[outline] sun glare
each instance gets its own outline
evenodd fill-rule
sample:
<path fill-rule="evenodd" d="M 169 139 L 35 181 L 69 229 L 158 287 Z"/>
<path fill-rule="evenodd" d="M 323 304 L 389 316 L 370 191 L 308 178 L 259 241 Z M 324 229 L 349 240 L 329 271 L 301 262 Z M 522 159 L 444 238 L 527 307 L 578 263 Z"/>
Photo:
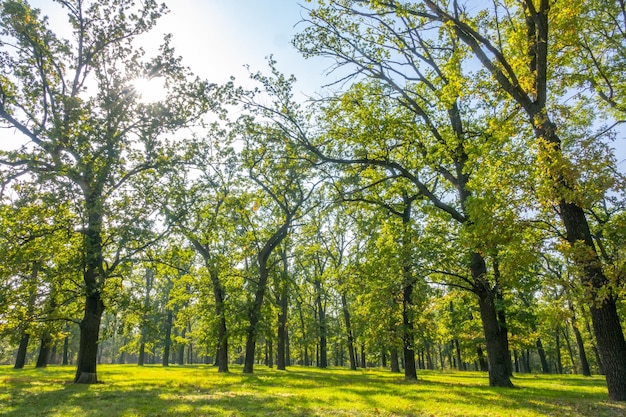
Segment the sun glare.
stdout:
<path fill-rule="evenodd" d="M 144 103 L 151 103 L 163 101 L 167 98 L 167 90 L 164 81 L 161 77 L 155 77 L 153 78 L 141 78 L 134 81 L 132 85 L 139 98 L 140 101 Z"/>

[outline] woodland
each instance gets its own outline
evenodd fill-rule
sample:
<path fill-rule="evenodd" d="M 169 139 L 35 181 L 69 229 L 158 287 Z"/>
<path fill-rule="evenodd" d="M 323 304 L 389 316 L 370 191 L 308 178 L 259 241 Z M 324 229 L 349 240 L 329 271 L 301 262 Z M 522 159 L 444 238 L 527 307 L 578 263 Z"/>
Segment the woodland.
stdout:
<path fill-rule="evenodd" d="M 164 37 L 157 54 L 149 57 L 136 41 L 152 29 L 168 7 L 153 0 L 50 0 L 65 10 L 68 19 L 62 31 L 25 0 L 1 0 L 0 5 L 0 329 L 0 363 L 15 366 L 75 365 L 75 384 L 96 384 L 99 364 L 214 365 L 219 373 L 255 373 L 255 367 L 384 368 L 419 382 L 421 370 L 482 371 L 486 387 L 514 388 L 514 374 L 602 374 L 610 401 L 626 401 L 625 293 L 626 205 L 624 166 L 620 161 L 626 113 L 626 0 L 496 0 L 485 3 L 466 0 L 320 0 L 302 4 L 303 20 L 292 44 L 305 58 L 326 57 L 338 79 L 316 96 L 303 99 L 293 89 L 299 74 L 285 75 L 273 58 L 243 86 L 235 78 L 223 85 L 199 78 L 171 46 L 172 34 Z M 168 94 L 158 101 L 144 101 L 135 81 L 159 78 Z"/>

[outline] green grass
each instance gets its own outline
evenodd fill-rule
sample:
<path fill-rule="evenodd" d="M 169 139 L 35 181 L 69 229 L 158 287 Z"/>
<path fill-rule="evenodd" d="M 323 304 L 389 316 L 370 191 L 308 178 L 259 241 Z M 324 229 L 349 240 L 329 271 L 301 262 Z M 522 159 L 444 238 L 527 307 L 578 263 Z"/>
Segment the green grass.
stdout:
<path fill-rule="evenodd" d="M 536 416 L 626 416 L 626 404 L 607 401 L 606 387 L 602 377 L 524 375 L 513 378 L 517 389 L 489 388 L 485 373 L 420 371 L 418 383 L 406 383 L 402 376 L 383 370 L 351 371 L 343 369 L 320 370 L 295 366 L 286 371 L 278 371 L 259 366 L 253 375 L 243 375 L 240 367 L 232 367 L 232 372 L 226 375 L 218 374 L 212 366 L 139 367 L 132 365 L 100 365 L 99 370 L 100 384 L 88 386 L 71 384 L 74 368 L 54 366 L 41 370 L 30 368 L 16 371 L 9 366 L 0 366 L 0 416 L 59 416 L 101 417 L 120 416 L 187 416 L 191 417 L 208 416 L 403 416 L 426 417 L 461 416 L 525 417 Z"/>

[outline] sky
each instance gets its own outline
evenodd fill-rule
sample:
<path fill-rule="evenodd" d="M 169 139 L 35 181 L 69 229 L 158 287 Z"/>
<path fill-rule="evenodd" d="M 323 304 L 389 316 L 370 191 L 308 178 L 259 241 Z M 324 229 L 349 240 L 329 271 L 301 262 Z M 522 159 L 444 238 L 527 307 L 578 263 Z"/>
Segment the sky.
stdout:
<path fill-rule="evenodd" d="M 304 0 L 162 0 L 170 10 L 168 14 L 161 18 L 155 28 L 141 38 L 148 55 L 155 54 L 165 32 L 173 35 L 172 43 L 178 55 L 183 56 L 183 63 L 199 76 L 211 82 L 220 83 L 228 81 L 231 75 L 242 82 L 249 78 L 245 65 L 249 65 L 252 72 L 268 70 L 266 57 L 273 55 L 281 72 L 289 75 L 294 74 L 298 80 L 297 87 L 302 94 L 309 96 L 321 91 L 321 86 L 339 77 L 325 75 L 332 62 L 322 58 L 304 59 L 291 44 L 292 37 L 305 27 L 298 24 L 307 13 L 301 6 L 312 7 Z M 68 21 L 66 14 L 53 0 L 29 0 L 32 6 L 41 9 L 43 15 L 47 15 L 53 28 Z"/>
<path fill-rule="evenodd" d="M 302 93 L 309 95 L 319 92 L 321 86 L 336 78 L 324 76 L 332 62 L 322 58 L 304 59 L 292 45 L 291 40 L 296 33 L 304 28 L 303 24 L 298 24 L 307 13 L 300 5 L 311 6 L 304 1 L 292 0 L 172 0 L 166 2 L 170 10 L 151 34 L 156 44 L 164 33 L 173 33 L 173 44 L 186 65 L 201 77 L 218 83 L 227 81 L 230 76 L 235 76 L 237 80 L 247 79 L 248 75 L 245 65 L 249 65 L 253 72 L 267 70 L 266 56 L 273 55 L 281 72 L 295 75 Z"/>

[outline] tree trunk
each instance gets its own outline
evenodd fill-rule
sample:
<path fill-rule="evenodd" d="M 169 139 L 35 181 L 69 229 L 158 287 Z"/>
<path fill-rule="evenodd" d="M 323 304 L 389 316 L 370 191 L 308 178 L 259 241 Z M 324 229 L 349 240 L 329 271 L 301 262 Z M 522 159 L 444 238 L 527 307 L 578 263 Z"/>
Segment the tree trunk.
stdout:
<path fill-rule="evenodd" d="M 506 333 L 506 329 L 501 328 L 498 318 L 498 312 L 496 306 L 495 293 L 497 288 L 494 290 L 486 279 L 487 272 L 484 260 L 481 255 L 476 252 L 472 254 L 471 272 L 474 280 L 474 290 L 478 298 L 486 345 L 489 369 L 489 382 L 490 386 L 499 387 L 513 387 L 510 377 L 510 358 Z"/>
<path fill-rule="evenodd" d="M 566 230 L 566 239 L 573 248 L 572 259 L 582 272 L 581 276 L 582 286 L 587 292 L 594 331 L 598 348 L 605 370 L 609 399 L 616 401 L 626 401 L 626 341 L 618 315 L 615 297 L 609 286 L 609 282 L 602 269 L 602 263 L 597 253 L 589 225 L 582 207 L 573 202 L 567 201 L 562 195 L 561 189 L 571 190 L 575 188 L 561 171 L 552 173 L 554 184 L 555 193 L 559 198 L 559 214 Z M 547 117 L 546 113 L 530 114 L 535 127 L 535 133 L 538 138 L 545 141 L 550 148 L 544 151 L 557 159 L 562 153 L 561 148 L 561 141 L 556 132 L 556 127 Z M 535 123 L 539 119 L 542 123 Z"/>
<path fill-rule="evenodd" d="M 42 334 L 38 358 L 36 362 L 36 368 L 43 368 L 47 367 L 50 356 L 52 345 L 52 337 L 48 331 L 44 331 L 43 336 Z"/>
<path fill-rule="evenodd" d="M 99 332 L 102 316 L 105 307 L 101 295 L 101 288 L 104 283 L 104 264 L 102 252 L 102 217 L 101 208 L 99 203 L 100 199 L 90 194 L 86 199 L 86 206 L 88 214 L 88 223 L 84 238 L 84 246 L 85 268 L 83 275 L 85 287 L 85 304 L 83 318 L 80 323 L 80 335 L 77 366 L 74 382 L 78 384 L 93 384 L 98 382 L 96 374 Z"/>
<path fill-rule="evenodd" d="M 141 336 L 140 348 L 138 358 L 138 366 L 143 366 L 145 361 L 145 350 L 146 340 L 148 336 L 149 324 L 148 325 L 150 306 L 151 303 L 150 298 L 150 294 L 153 286 L 154 278 L 154 270 L 150 268 L 146 268 L 145 273 L 145 286 L 144 305 L 144 309 L 142 318 L 142 322 L 143 321 L 140 338 Z"/>
<path fill-rule="evenodd" d="M 96 370 L 100 324 L 104 306 L 99 291 L 95 291 L 86 297 L 85 309 L 84 316 L 80 323 L 80 335 L 77 370 L 74 382 L 78 384 L 93 384 L 98 383 Z"/>
<path fill-rule="evenodd" d="M 288 305 L 289 300 L 288 293 L 288 265 L 287 250 L 280 250 L 283 267 L 281 277 L 281 281 L 279 284 L 279 293 L 277 296 L 277 303 L 279 307 L 277 337 L 278 337 L 277 348 L 277 370 L 286 370 L 287 362 L 287 342 L 288 334 L 287 327 Z"/>
<path fill-rule="evenodd" d="M 483 350 L 480 344 L 477 348 L 477 354 L 479 363 L 479 367 L 480 371 L 484 372 L 488 371 L 487 361 L 485 359 Z"/>
<path fill-rule="evenodd" d="M 178 349 L 178 359 L 177 361 L 179 365 L 184 365 L 185 363 L 185 344 L 183 343 L 182 342 Z M 186 331 L 186 325 L 181 332 L 181 338 L 185 339 Z"/>
<path fill-rule="evenodd" d="M 277 299 L 280 309 L 278 317 L 278 325 L 277 334 L 278 338 L 277 351 L 277 370 L 286 370 L 287 362 L 287 342 L 288 336 L 287 327 L 288 305 L 288 297 L 286 293 L 286 284 L 284 284 L 283 292 L 281 294 Z"/>
<path fill-rule="evenodd" d="M 69 363 L 69 336 L 65 336 L 63 344 L 63 348 L 62 363 L 64 365 L 68 365 Z"/>
<path fill-rule="evenodd" d="M 366 359 L 365 348 L 365 343 L 361 343 L 361 367 L 364 369 L 366 369 L 367 365 Z"/>
<path fill-rule="evenodd" d="M 413 325 L 410 309 L 412 303 L 413 285 L 412 281 L 407 281 L 406 275 L 411 273 L 406 270 L 409 267 L 405 266 L 404 268 L 405 280 L 403 291 L 402 313 L 403 323 L 403 329 L 402 333 L 404 364 L 405 364 L 404 373 L 406 380 L 417 380 L 417 375 L 415 363 L 415 359 Z"/>
<path fill-rule="evenodd" d="M 390 349 L 390 352 L 391 372 L 395 373 L 399 373 L 400 371 L 399 361 L 398 354 L 398 350 L 395 346 Z"/>
<path fill-rule="evenodd" d="M 569 334 L 566 326 L 563 330 L 563 335 L 565 339 L 568 353 L 572 364 L 573 372 L 577 374 L 578 372 L 577 366 L 575 361 L 575 357 L 572 346 L 570 340 Z"/>
<path fill-rule="evenodd" d="M 563 369 L 561 353 L 560 333 L 560 329 L 557 327 L 555 331 L 555 339 L 556 359 L 557 373 L 559 374 L 563 374 Z"/>
<path fill-rule="evenodd" d="M 216 359 L 218 366 L 218 373 L 229 373 L 228 346 L 228 337 L 225 307 L 225 291 L 219 277 L 218 273 L 214 268 L 210 268 L 210 275 L 212 283 L 215 305 L 215 312 L 218 319 L 217 322 L 217 355 Z"/>
<path fill-rule="evenodd" d="M 462 371 L 460 370 L 465 370 L 461 358 L 461 353 L 459 341 L 458 339 L 454 339 L 455 354 L 456 362 L 456 366 L 457 370 Z"/>
<path fill-rule="evenodd" d="M 15 362 L 14 369 L 22 369 L 25 364 L 28 346 L 29 340 L 30 340 L 30 336 L 28 333 L 24 332 L 21 337 L 17 353 Z"/>
<path fill-rule="evenodd" d="M 346 294 L 342 292 L 341 299 L 342 307 L 346 329 L 348 346 L 350 366 L 350 370 L 356 370 L 357 366 L 354 353 L 354 339 L 352 330 L 351 323 L 350 315 L 348 307 Z"/>
<path fill-rule="evenodd" d="M 601 375 L 605 375 L 605 374 L 601 358 L 595 342 L 593 333 L 587 317 L 584 313 L 583 316 L 587 332 L 589 334 L 591 341 L 592 350 L 594 354 L 598 368 L 598 373 Z"/>
<path fill-rule="evenodd" d="M 165 333 L 163 354 L 162 361 L 162 366 L 166 367 L 169 366 L 169 360 L 171 345 L 171 334 L 173 323 L 173 311 L 168 309 L 167 312 L 166 326 Z"/>
<path fill-rule="evenodd" d="M 414 337 L 414 328 L 411 308 L 413 304 L 414 277 L 413 275 L 412 243 L 411 217 L 413 200 L 406 195 L 403 196 L 404 209 L 402 215 L 402 222 L 403 226 L 401 243 L 402 257 L 402 271 L 403 277 L 402 288 L 403 292 L 402 305 L 402 315 L 403 323 L 402 328 L 403 354 L 405 366 L 404 371 L 406 380 L 417 380 L 417 376 L 415 362 Z"/>
<path fill-rule="evenodd" d="M 287 234 L 292 217 L 288 215 L 283 225 L 270 237 L 261 250 L 257 258 L 259 269 L 259 278 L 252 307 L 249 311 L 249 325 L 246 334 L 247 337 L 243 373 L 253 373 L 255 354 L 256 341 L 258 330 L 258 324 L 261 318 L 261 310 L 269 275 L 268 263 L 269 257 L 274 249 L 283 241 Z"/>
<path fill-rule="evenodd" d="M 260 266 L 259 280 L 252 307 L 249 314 L 249 323 L 246 335 L 247 335 L 245 352 L 243 373 L 253 373 L 256 345 L 258 330 L 258 324 L 261 318 L 261 310 L 269 273 L 266 262 L 263 262 Z"/>
<path fill-rule="evenodd" d="M 548 374 L 551 372 L 550 371 L 544 348 L 542 342 L 540 338 L 537 338 L 536 343 L 537 351 L 539 355 L 541 364 L 542 366 L 542 373 L 544 374 Z"/>
<path fill-rule="evenodd" d="M 322 301 L 322 285 L 320 280 L 316 279 L 314 283 L 315 288 L 316 292 L 316 301 L 318 313 L 319 325 L 319 358 L 318 367 L 323 369 L 327 368 L 328 364 L 327 357 L 327 336 L 326 309 L 324 304 Z"/>
<path fill-rule="evenodd" d="M 573 317 L 572 317 L 571 321 L 572 329 L 573 329 L 578 348 L 579 357 L 581 365 L 581 371 L 584 376 L 591 376 L 591 373 L 586 353 L 583 339 L 581 334 L 579 330 Z"/>

